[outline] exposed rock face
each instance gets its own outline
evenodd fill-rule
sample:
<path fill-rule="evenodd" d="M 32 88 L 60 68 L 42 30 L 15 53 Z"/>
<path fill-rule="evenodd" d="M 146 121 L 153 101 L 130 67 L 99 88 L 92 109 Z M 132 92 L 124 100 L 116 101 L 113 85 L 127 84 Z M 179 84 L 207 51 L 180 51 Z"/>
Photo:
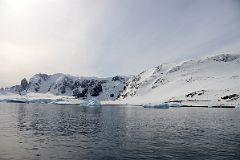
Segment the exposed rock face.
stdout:
<path fill-rule="evenodd" d="M 220 98 L 222 99 L 225 100 L 236 100 L 240 97 L 239 96 L 238 94 L 233 94 L 231 95 L 226 96 Z"/>
<path fill-rule="evenodd" d="M 199 96 L 204 94 L 205 92 L 205 90 L 200 90 L 202 91 L 198 91 L 192 92 L 186 95 L 186 97 L 191 97 L 191 98 L 197 95 Z"/>
<path fill-rule="evenodd" d="M 113 78 L 112 76 L 112 81 L 117 81 L 124 82 L 126 80 L 122 77 L 118 76 L 114 76 Z"/>
<path fill-rule="evenodd" d="M 20 94 L 32 92 L 41 93 L 45 93 L 49 92 L 56 95 L 60 95 L 73 96 L 77 98 L 87 99 L 92 97 L 96 98 L 100 100 L 113 100 L 117 98 L 123 90 L 126 84 L 128 77 L 117 76 L 108 78 L 95 78 L 81 77 L 81 78 L 69 75 L 59 73 L 59 74 L 50 75 L 44 74 L 36 74 L 29 80 L 29 84 L 25 77 L 21 82 L 21 84 L 8 88 L 9 91 L 14 92 Z"/>
<path fill-rule="evenodd" d="M 84 89 L 81 91 L 78 90 L 80 89 L 75 89 L 73 92 L 73 96 L 77 97 L 78 98 L 85 98 L 83 99 L 87 98 L 88 90 L 86 87 L 85 89 Z"/>
<path fill-rule="evenodd" d="M 39 92 L 41 87 L 42 83 L 47 81 L 49 79 L 49 75 L 45 74 L 40 74 L 42 73 L 38 74 L 37 74 L 30 79 L 29 82 L 29 89 L 30 89 L 29 91 L 35 92 Z"/>
<path fill-rule="evenodd" d="M 76 97 L 81 98 L 79 97 L 84 97 L 86 98 L 88 93 L 93 97 L 99 96 L 102 91 L 103 93 L 103 89 L 102 85 L 103 83 L 102 81 L 92 80 L 85 80 L 81 82 L 80 81 L 74 82 L 78 84 L 76 87 L 81 87 L 82 89 L 82 91 L 78 90 L 80 89 L 76 89 L 73 91 L 73 95 Z"/>
<path fill-rule="evenodd" d="M 208 58 L 210 59 L 221 62 L 230 62 L 235 60 L 239 58 L 240 56 L 239 55 L 225 54 L 222 54 Z"/>
<path fill-rule="evenodd" d="M 91 96 L 95 96 L 93 97 L 98 96 L 99 96 L 99 94 L 103 91 L 102 86 L 99 82 L 98 84 L 96 84 L 92 89 L 91 87 L 89 91 L 91 92 L 89 92 Z"/>
<path fill-rule="evenodd" d="M 27 90 L 28 86 L 28 82 L 26 78 L 25 78 L 23 79 L 22 79 L 20 87 L 21 87 L 21 91 Z"/>
<path fill-rule="evenodd" d="M 110 94 L 110 97 L 114 97 L 114 94 Z"/>

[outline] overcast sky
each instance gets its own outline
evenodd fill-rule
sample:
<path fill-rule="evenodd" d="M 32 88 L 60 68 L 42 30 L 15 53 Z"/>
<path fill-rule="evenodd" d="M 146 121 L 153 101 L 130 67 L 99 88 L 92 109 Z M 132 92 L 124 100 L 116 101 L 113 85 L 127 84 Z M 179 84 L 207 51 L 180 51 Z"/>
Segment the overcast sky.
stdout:
<path fill-rule="evenodd" d="M 36 73 L 46 73 L 50 74 L 59 72 L 82 76 L 97 76 L 104 77 L 121 74 L 135 74 L 153 66 L 160 65 L 161 63 L 170 62 L 221 53 L 240 53 L 240 0 L 0 0 L 0 87 L 8 86 L 18 83 L 24 77 L 29 78 Z"/>

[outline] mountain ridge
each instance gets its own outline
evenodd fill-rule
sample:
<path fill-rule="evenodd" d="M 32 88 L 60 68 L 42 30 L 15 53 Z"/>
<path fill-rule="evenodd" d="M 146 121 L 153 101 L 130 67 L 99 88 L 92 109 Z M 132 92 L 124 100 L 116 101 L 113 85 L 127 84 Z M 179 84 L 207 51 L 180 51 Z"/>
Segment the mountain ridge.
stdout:
<path fill-rule="evenodd" d="M 42 73 L 38 73 L 40 74 L 36 74 L 27 81 L 26 78 L 22 79 L 20 85 L 17 85 L 4 89 L 5 94 L 6 92 L 15 93 L 21 95 L 25 95 L 32 92 L 35 93 L 50 93 L 56 95 L 73 96 L 77 98 L 87 99 L 93 97 L 94 97 L 100 100 L 114 100 L 119 96 L 121 91 L 122 91 L 126 81 L 129 79 L 125 76 L 115 76 L 106 78 L 86 77 L 80 77 L 74 76 L 67 74 L 59 73 L 50 75 Z"/>
<path fill-rule="evenodd" d="M 192 60 L 185 61 L 178 63 L 163 64 L 149 69 L 144 71 L 139 74 L 132 77 L 128 80 L 126 88 L 122 93 L 119 99 L 124 102 L 132 103 L 136 102 L 141 103 L 155 102 L 156 103 L 170 101 L 183 101 L 187 102 L 192 101 L 213 101 L 221 103 L 225 103 L 221 97 L 230 95 L 235 94 L 239 97 L 240 87 L 240 55 L 236 54 L 222 54 L 218 55 Z M 197 93 L 192 96 L 186 96 L 192 93 Z M 197 94 L 199 91 L 199 95 Z"/>
<path fill-rule="evenodd" d="M 238 103 L 240 92 L 240 54 L 221 54 L 217 55 L 184 61 L 177 63 L 164 63 L 158 66 L 146 70 L 136 75 L 130 77 L 124 76 L 115 76 L 106 78 L 88 77 L 79 77 L 61 73 L 50 75 L 40 73 L 35 75 L 29 79 L 29 82 L 24 78 L 19 85 L 8 88 L 6 88 L 0 92 L 3 94 L 8 92 L 23 95 L 30 93 L 50 93 L 54 95 L 74 96 L 75 98 L 86 99 L 94 97 L 101 101 L 116 101 L 120 103 L 142 104 L 147 103 L 156 103 L 172 101 L 180 101 L 186 103 L 194 102 L 201 103 L 207 102 L 224 103 Z"/>

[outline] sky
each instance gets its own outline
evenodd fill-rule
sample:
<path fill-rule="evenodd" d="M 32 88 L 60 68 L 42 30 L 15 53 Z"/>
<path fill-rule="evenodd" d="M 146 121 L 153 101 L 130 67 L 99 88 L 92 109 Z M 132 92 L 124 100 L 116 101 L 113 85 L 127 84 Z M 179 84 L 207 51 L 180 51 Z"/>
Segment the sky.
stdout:
<path fill-rule="evenodd" d="M 115 75 L 131 75 L 136 74 L 148 68 L 159 65 L 162 63 L 172 62 L 201 57 L 209 55 L 225 53 L 240 53 L 240 0 L 0 0 L 0 87 L 11 86 L 19 83 L 24 77 L 29 78 L 37 73 L 45 73 L 49 74 L 58 73 L 65 73 L 80 76 L 90 76 L 107 77 Z"/>

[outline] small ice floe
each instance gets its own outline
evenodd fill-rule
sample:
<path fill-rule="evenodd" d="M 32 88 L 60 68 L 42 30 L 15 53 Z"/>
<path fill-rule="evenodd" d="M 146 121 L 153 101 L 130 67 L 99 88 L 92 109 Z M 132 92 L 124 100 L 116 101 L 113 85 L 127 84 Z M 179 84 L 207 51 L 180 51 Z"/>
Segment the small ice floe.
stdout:
<path fill-rule="evenodd" d="M 180 107 L 180 104 L 176 103 L 167 103 L 153 104 L 149 103 L 142 106 L 145 108 L 154 108 L 163 109 L 167 109 L 171 107 Z"/>
<path fill-rule="evenodd" d="M 99 102 L 97 99 L 92 98 L 92 99 L 87 100 L 80 103 L 80 106 L 85 106 L 89 107 L 94 106 L 101 106 L 100 100 Z"/>

